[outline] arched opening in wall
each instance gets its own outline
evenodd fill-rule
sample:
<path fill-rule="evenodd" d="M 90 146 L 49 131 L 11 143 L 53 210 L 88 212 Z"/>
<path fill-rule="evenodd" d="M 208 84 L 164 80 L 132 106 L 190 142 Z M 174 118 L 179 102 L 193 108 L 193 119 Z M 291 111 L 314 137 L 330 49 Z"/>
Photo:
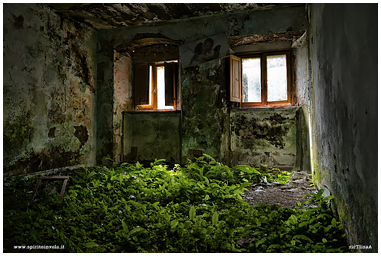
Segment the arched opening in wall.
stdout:
<path fill-rule="evenodd" d="M 179 51 L 178 46 L 182 42 L 169 39 L 159 34 L 144 34 L 135 36 L 133 40 L 116 47 L 114 51 L 114 121 L 114 154 L 119 161 L 142 162 L 163 158 L 175 163 L 180 161 L 180 115 L 179 111 L 181 107 L 180 99 L 179 70 Z M 154 134 L 159 134 L 156 138 L 151 138 Z"/>
<path fill-rule="evenodd" d="M 114 50 L 122 55 L 127 56 L 130 60 L 132 64 L 132 79 L 131 83 L 133 107 L 135 111 L 148 110 L 162 111 L 167 110 L 176 110 L 180 109 L 179 92 L 180 88 L 179 83 L 179 51 L 178 47 L 182 42 L 169 39 L 159 34 L 148 34 L 138 35 L 132 41 L 119 46 Z"/>

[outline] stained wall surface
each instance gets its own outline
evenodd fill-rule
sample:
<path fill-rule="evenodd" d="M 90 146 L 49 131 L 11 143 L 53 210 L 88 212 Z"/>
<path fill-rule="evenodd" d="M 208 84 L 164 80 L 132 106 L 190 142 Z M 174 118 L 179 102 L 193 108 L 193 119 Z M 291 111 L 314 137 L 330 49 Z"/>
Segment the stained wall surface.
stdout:
<path fill-rule="evenodd" d="M 377 143 L 378 139 L 377 108 L 378 77 L 377 56 L 378 39 L 377 4 L 311 4 L 309 13 L 311 26 L 308 37 L 312 79 L 308 89 L 310 94 L 309 107 L 311 124 L 312 154 L 312 166 L 315 179 L 319 187 L 330 191 L 335 198 L 334 202 L 341 221 L 347 232 L 350 244 L 372 246 L 373 252 L 378 252 L 378 166 Z"/>
<path fill-rule="evenodd" d="M 228 143 L 227 138 L 229 132 L 228 105 L 226 98 L 227 93 L 226 88 L 226 63 L 225 59 L 220 59 L 205 63 L 198 66 L 184 69 L 182 75 L 182 156 L 182 163 L 186 163 L 187 159 L 193 156 L 192 152 L 198 150 L 215 158 L 220 161 L 226 162 L 228 157 L 227 148 Z"/>
<path fill-rule="evenodd" d="M 96 35 L 93 30 L 59 16 L 46 7 L 36 4 L 3 4 L 3 34 L 4 38 L 3 59 L 3 117 L 4 176 L 78 165 L 95 165 L 95 151 L 96 125 L 95 110 L 96 76 L 95 45 Z"/>
<path fill-rule="evenodd" d="M 277 33 L 302 30 L 306 28 L 304 7 L 300 6 L 263 11 L 243 11 L 237 14 L 226 14 L 215 17 L 219 22 L 205 18 L 197 18 L 176 22 L 171 22 L 125 29 L 102 31 L 97 33 L 81 24 L 67 19 L 38 4 L 4 4 L 4 70 L 6 70 L 4 78 L 4 138 L 4 168 L 6 173 L 13 174 L 32 172 L 68 166 L 102 164 L 107 164 L 107 158 L 112 158 L 117 162 L 123 161 L 123 112 L 132 111 L 132 59 L 114 50 L 116 47 L 131 40 L 137 36 L 160 34 L 170 39 L 185 43 L 211 35 L 224 33 L 228 36 L 242 36 L 254 34 Z M 181 111 L 181 162 L 185 163 L 192 150 L 200 150 L 228 164 L 232 164 L 230 109 L 228 98 L 228 66 L 225 58 L 181 70 L 181 87 L 178 93 L 178 101 L 182 102 Z M 251 115 L 261 115 L 259 111 L 253 109 Z M 246 164 L 254 164 L 247 160 Z"/>
<path fill-rule="evenodd" d="M 299 108 L 296 114 L 296 161 L 295 165 L 298 169 L 310 172 L 311 170 L 310 150 L 311 150 L 309 129 L 310 119 L 308 104 L 308 100 L 310 96 L 309 91 L 309 83 L 311 75 L 309 65 L 307 33 L 306 33 L 296 41 L 292 45 L 294 56 L 293 61 L 294 69 L 293 78 L 295 82 L 294 95 L 294 100 Z"/>
<path fill-rule="evenodd" d="M 249 162 L 252 166 L 259 167 L 264 164 L 269 168 L 294 169 L 296 161 L 296 115 L 298 108 L 294 107 L 289 108 L 269 109 L 257 109 L 254 111 L 245 109 L 241 110 L 232 110 L 230 116 L 231 122 L 231 148 L 233 157 L 232 161 L 232 165 L 248 164 Z"/>
<path fill-rule="evenodd" d="M 133 92 L 132 88 L 133 76 L 133 63 L 131 59 L 127 56 L 123 55 L 116 51 L 115 50 L 114 57 L 114 63 L 113 67 L 114 73 L 114 78 L 113 85 L 114 83 L 113 104 L 113 144 L 113 149 L 112 149 L 114 160 L 118 162 L 122 162 L 124 160 L 123 156 L 127 154 L 127 149 L 123 149 L 123 138 L 127 138 L 123 133 L 123 124 L 124 120 L 123 113 L 127 111 L 132 111 L 134 106 L 133 105 Z M 106 155 L 108 154 L 106 151 Z"/>

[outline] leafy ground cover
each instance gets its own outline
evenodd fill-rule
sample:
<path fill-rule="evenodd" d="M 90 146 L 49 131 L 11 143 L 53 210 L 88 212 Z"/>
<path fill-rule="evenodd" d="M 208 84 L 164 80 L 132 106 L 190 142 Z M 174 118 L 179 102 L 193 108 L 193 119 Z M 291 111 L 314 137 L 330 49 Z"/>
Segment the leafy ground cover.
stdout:
<path fill-rule="evenodd" d="M 33 189 L 36 180 L 13 182 L 17 185 L 4 185 L 4 230 L 5 244 L 14 245 L 64 245 L 64 250 L 52 250 L 51 252 L 283 252 L 346 252 L 348 247 L 342 227 L 328 205 L 332 197 L 322 197 L 323 190 L 311 195 L 306 204 L 316 201 L 319 207 L 299 207 L 291 209 L 273 205 L 264 205 L 251 206 L 241 199 L 247 187 L 266 178 L 269 181 L 285 182 L 286 173 L 263 173 L 252 167 L 242 165 L 231 168 L 217 162 L 210 156 L 205 155 L 182 167 L 177 165 L 171 170 L 159 160 L 152 163 L 150 167 L 145 167 L 139 163 L 133 164 L 124 164 L 111 168 L 101 167 L 85 168 L 71 178 L 63 201 L 59 200 L 57 193 L 50 195 L 42 190 L 37 195 L 38 201 L 23 211 L 7 206 L 13 203 L 6 200 L 7 193 L 18 197 L 18 201 L 27 204 L 28 198 L 25 193 Z"/>

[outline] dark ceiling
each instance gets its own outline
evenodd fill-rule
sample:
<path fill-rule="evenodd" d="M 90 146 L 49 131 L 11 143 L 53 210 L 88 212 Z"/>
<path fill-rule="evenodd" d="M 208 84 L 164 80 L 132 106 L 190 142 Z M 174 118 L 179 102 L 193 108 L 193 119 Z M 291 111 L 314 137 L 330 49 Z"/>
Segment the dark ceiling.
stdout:
<path fill-rule="evenodd" d="M 262 3 L 173 3 L 119 3 L 115 4 L 103 3 L 87 3 L 83 4 L 77 3 L 54 3 L 50 4 L 46 4 L 57 12 L 90 26 L 97 30 L 111 29 L 115 28 L 141 25 L 156 22 L 170 21 L 189 18 L 208 16 L 224 13 L 229 13 L 246 10 L 263 10 L 275 8 L 280 8 L 292 5 L 301 5 L 299 4 L 284 4 L 280 3 L 276 4 Z"/>

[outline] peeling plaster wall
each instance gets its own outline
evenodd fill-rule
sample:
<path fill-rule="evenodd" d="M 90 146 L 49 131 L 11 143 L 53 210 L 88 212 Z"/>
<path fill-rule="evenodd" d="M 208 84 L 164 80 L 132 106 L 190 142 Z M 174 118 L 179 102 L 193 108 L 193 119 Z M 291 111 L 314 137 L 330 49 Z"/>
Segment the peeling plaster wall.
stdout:
<path fill-rule="evenodd" d="M 296 114 L 296 160 L 295 165 L 296 169 L 303 170 L 311 173 L 310 148 L 309 123 L 308 101 L 309 99 L 309 92 L 308 88 L 310 75 L 309 71 L 308 52 L 308 46 L 307 37 L 306 33 L 296 41 L 292 45 L 294 57 L 293 61 L 294 69 L 293 77 L 295 86 L 294 89 L 294 101 L 299 108 Z"/>
<path fill-rule="evenodd" d="M 83 25 L 67 19 L 53 12 L 48 7 L 37 4 L 4 4 L 4 166 L 4 172 L 8 174 L 16 174 L 69 166 L 82 165 L 107 164 L 106 157 L 122 162 L 123 148 L 123 112 L 132 110 L 131 92 L 132 70 L 132 63 L 130 59 L 115 51 L 115 47 L 132 40 L 137 34 L 161 34 L 172 40 L 180 40 L 185 43 L 211 35 L 225 33 L 229 36 L 242 36 L 256 34 L 281 33 L 306 29 L 304 7 L 300 6 L 262 11 L 243 11 L 233 14 L 225 14 L 217 15 L 212 18 L 194 18 L 173 22 L 165 22 L 129 28 L 108 30 L 97 33 Z M 179 102 L 196 94 L 197 105 L 182 104 L 182 116 L 184 123 L 181 133 L 184 137 L 181 161 L 185 161 L 189 149 L 200 149 L 227 163 L 231 160 L 230 143 L 230 125 L 227 89 L 226 64 L 224 59 L 204 64 L 192 70 L 182 70 L 184 85 L 178 92 Z"/>
<path fill-rule="evenodd" d="M 167 22 L 160 22 L 147 25 L 99 31 L 98 35 L 97 70 L 98 99 L 97 110 L 98 115 L 97 164 L 107 164 L 106 158 L 112 158 L 118 162 L 123 148 L 113 134 L 120 134 L 121 121 L 117 116 L 124 111 L 128 111 L 128 107 L 124 103 L 123 97 L 128 98 L 127 90 L 117 96 L 114 77 L 115 65 L 120 65 L 114 63 L 114 50 L 119 46 L 130 42 L 138 35 L 140 39 L 147 35 L 159 34 L 171 40 L 181 40 L 183 44 L 221 33 L 225 33 L 228 37 L 272 33 L 284 33 L 288 31 L 298 31 L 305 30 L 307 25 L 304 5 L 286 8 L 279 8 L 263 11 L 243 11 L 232 14 L 223 14 L 205 18 L 193 18 Z M 231 156 L 230 143 L 230 124 L 227 89 L 228 91 L 228 84 L 225 59 L 222 59 L 203 64 L 198 67 L 182 70 L 181 75 L 182 86 L 180 95 L 182 115 L 182 164 L 187 160 L 189 150 L 201 150 L 217 158 L 224 163 L 230 163 Z"/>
<path fill-rule="evenodd" d="M 79 165 L 95 165 L 95 92 L 96 88 L 95 69 L 95 45 L 96 35 L 93 30 L 59 16 L 46 7 L 36 4 L 3 4 L 4 43 L 3 48 L 3 106 L 4 176 L 27 173 L 56 168 Z"/>
<path fill-rule="evenodd" d="M 120 52 L 114 52 L 114 81 L 113 118 L 113 147 L 114 157 L 115 161 L 119 162 L 123 161 L 123 137 L 125 136 L 123 133 L 123 112 L 133 110 L 133 101 L 132 80 L 132 76 L 133 72 L 132 65 L 133 65 L 132 60 L 128 57 L 119 53 Z"/>
<path fill-rule="evenodd" d="M 312 79 L 309 87 L 310 95 L 310 111 L 312 142 L 312 165 L 315 178 L 319 187 L 329 189 L 335 198 L 334 203 L 341 222 L 345 228 L 348 236 L 349 244 L 358 245 L 371 245 L 373 253 L 378 251 L 378 171 L 377 141 L 378 136 L 377 119 L 377 102 L 378 80 L 377 55 L 378 8 L 377 4 L 312 4 L 310 8 L 309 51 L 311 65 Z"/>

